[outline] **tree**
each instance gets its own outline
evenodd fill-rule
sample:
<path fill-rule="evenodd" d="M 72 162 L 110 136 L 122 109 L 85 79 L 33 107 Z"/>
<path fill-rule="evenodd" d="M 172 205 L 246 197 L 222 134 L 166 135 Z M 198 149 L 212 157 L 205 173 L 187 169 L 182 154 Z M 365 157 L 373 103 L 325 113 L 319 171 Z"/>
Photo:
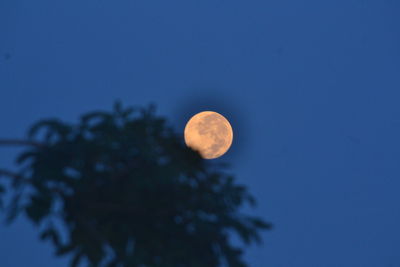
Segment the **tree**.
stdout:
<path fill-rule="evenodd" d="M 243 249 L 232 245 L 229 241 L 229 234 L 237 233 L 246 244 L 260 241 L 259 230 L 269 229 L 270 225 L 259 218 L 239 214 L 238 209 L 246 202 L 254 205 L 255 201 L 244 186 L 235 184 L 234 178 L 225 172 L 223 166 L 212 164 L 202 159 L 197 152 L 188 149 L 164 119 L 155 115 L 153 107 L 142 109 L 124 108 L 117 101 L 112 112 L 93 112 L 82 116 L 78 124 L 69 124 L 56 119 L 39 121 L 30 128 L 27 140 L 1 140 L 0 144 L 25 145 L 26 149 L 17 157 L 18 173 L 0 169 L 0 176 L 12 178 L 12 186 L 0 186 L 0 192 L 12 191 L 13 199 L 3 211 L 10 222 L 20 213 L 25 213 L 28 219 L 39 226 L 41 239 L 50 241 L 54 245 L 56 255 L 71 255 L 71 266 L 77 266 L 85 260 L 92 266 L 183 267 L 246 266 L 242 258 Z"/>

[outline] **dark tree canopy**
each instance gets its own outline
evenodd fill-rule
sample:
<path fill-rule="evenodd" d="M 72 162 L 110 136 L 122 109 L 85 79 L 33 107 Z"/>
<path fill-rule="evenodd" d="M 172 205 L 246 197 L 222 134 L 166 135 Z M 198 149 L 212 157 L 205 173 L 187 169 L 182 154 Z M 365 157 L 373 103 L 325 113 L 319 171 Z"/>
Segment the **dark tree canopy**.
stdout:
<path fill-rule="evenodd" d="M 78 124 L 69 124 L 56 119 L 39 121 L 30 128 L 28 141 L 18 141 L 28 147 L 16 159 L 19 169 L 17 173 L 0 170 L 0 176 L 12 176 L 12 187 L 0 186 L 0 193 L 8 188 L 15 197 L 3 211 L 10 221 L 21 212 L 26 214 L 29 219 L 39 226 L 41 239 L 52 241 L 57 255 L 70 255 L 72 267 L 85 261 L 89 266 L 188 267 L 246 266 L 242 258 L 242 248 L 233 246 L 228 239 L 232 232 L 237 233 L 246 244 L 260 241 L 258 232 L 271 226 L 259 218 L 240 214 L 238 210 L 245 201 L 254 205 L 254 200 L 244 186 L 235 184 L 232 176 L 224 172 L 224 168 L 204 160 L 195 152 L 186 147 L 179 136 L 166 123 L 165 119 L 155 115 L 152 107 L 145 109 L 123 108 L 116 102 L 113 112 L 95 112 L 83 115 Z"/>

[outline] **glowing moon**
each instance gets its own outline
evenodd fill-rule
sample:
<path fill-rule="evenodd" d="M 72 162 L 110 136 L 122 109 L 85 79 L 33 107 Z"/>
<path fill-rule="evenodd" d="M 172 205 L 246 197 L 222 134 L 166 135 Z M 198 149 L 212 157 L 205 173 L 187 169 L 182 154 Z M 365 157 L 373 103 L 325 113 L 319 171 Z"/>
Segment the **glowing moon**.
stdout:
<path fill-rule="evenodd" d="M 220 157 L 227 152 L 231 145 L 233 138 L 233 131 L 229 122 L 225 117 L 218 113 L 210 111 L 204 111 L 195 115 L 188 121 L 184 130 L 184 136 L 186 145 L 191 148 L 199 152 L 202 157 L 206 159 L 212 159 Z"/>

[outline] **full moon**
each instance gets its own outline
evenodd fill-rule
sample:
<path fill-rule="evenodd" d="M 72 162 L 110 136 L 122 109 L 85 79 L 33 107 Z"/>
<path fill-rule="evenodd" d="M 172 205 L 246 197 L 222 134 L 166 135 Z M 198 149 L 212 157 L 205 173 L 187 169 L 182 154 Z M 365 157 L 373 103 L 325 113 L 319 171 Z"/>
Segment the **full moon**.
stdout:
<path fill-rule="evenodd" d="M 228 120 L 219 113 L 211 111 L 203 111 L 193 116 L 187 123 L 184 130 L 184 136 L 186 145 L 194 150 L 198 151 L 203 158 L 210 159 L 218 158 L 227 152 L 232 143 L 233 137 L 233 130 Z"/>

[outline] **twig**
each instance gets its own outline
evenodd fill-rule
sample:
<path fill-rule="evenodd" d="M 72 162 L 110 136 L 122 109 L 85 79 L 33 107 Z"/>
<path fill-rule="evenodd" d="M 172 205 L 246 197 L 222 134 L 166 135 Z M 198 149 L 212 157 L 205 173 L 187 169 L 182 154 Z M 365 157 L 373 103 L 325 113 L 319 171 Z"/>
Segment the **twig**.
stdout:
<path fill-rule="evenodd" d="M 14 145 L 31 146 L 37 147 L 40 148 L 45 146 L 43 144 L 32 141 L 25 140 L 11 139 L 0 139 L 0 145 Z"/>
<path fill-rule="evenodd" d="M 11 178 L 19 179 L 23 180 L 21 179 L 25 179 L 23 177 L 17 174 L 10 171 L 4 169 L 0 169 L 0 176 L 7 176 Z"/>
<path fill-rule="evenodd" d="M 139 214 L 148 213 L 149 211 L 146 209 L 129 206 L 130 207 L 127 206 L 115 204 L 104 202 L 99 202 L 93 203 L 95 202 L 90 202 L 85 205 L 87 208 L 92 209 L 106 211 L 122 213 Z M 167 210 L 161 210 L 156 213 L 152 212 L 150 212 L 153 215 L 159 216 L 163 216 L 173 214 L 175 214 L 175 211 Z"/>
<path fill-rule="evenodd" d="M 30 181 L 30 179 L 26 178 L 21 175 L 18 174 L 4 169 L 0 169 L 0 179 L 1 177 L 2 176 L 6 176 L 15 180 L 18 180 L 18 182 L 29 183 Z"/>

